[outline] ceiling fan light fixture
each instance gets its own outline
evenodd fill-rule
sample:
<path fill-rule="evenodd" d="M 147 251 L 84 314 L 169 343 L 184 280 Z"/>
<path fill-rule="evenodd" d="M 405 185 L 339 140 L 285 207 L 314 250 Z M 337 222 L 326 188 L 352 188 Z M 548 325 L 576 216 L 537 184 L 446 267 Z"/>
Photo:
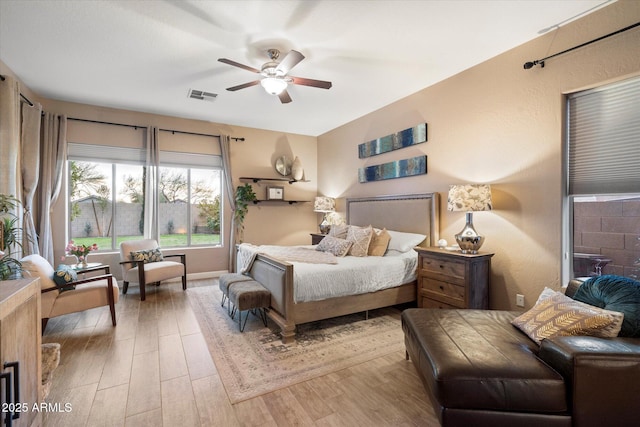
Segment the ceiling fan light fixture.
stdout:
<path fill-rule="evenodd" d="M 273 77 L 266 77 L 259 82 L 268 94 L 274 95 L 278 95 L 284 91 L 287 87 L 287 83 L 284 79 Z"/>

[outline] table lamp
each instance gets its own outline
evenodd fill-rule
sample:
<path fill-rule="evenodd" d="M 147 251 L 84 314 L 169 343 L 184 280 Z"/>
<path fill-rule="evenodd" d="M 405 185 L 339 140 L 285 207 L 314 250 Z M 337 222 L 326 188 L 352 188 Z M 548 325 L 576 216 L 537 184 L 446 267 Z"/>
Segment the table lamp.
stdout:
<path fill-rule="evenodd" d="M 476 231 L 473 225 L 473 211 L 486 211 L 492 209 L 491 189 L 489 184 L 464 184 L 462 185 L 451 185 L 448 194 L 448 211 L 462 211 L 466 212 L 466 222 L 465 226 L 461 232 L 455 235 L 456 241 L 460 247 L 462 253 L 469 254 L 476 254 L 484 241 L 484 236 L 479 235 Z"/>
<path fill-rule="evenodd" d="M 314 207 L 314 211 L 324 213 L 322 222 L 319 225 L 319 227 L 321 234 L 327 234 L 330 228 L 330 225 L 327 219 L 327 213 L 335 211 L 335 199 L 330 197 L 323 196 L 319 196 L 315 198 Z"/>

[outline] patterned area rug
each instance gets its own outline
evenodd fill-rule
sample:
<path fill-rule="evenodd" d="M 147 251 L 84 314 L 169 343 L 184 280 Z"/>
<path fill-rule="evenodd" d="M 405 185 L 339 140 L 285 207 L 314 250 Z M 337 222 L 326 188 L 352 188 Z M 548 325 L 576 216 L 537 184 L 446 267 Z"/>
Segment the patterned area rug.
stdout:
<path fill-rule="evenodd" d="M 389 308 L 370 311 L 368 320 L 363 313 L 299 325 L 295 343 L 284 345 L 280 339 L 275 325 L 270 319 L 267 328 L 255 315 L 250 315 L 243 334 L 239 332 L 237 320 L 233 321 L 227 314 L 227 309 L 220 306 L 221 295 L 216 282 L 215 286 L 188 288 L 188 297 L 207 343 L 211 354 L 231 402 L 235 403 L 245 400 L 362 363 L 381 356 L 404 349 L 404 342 L 399 309 Z"/>

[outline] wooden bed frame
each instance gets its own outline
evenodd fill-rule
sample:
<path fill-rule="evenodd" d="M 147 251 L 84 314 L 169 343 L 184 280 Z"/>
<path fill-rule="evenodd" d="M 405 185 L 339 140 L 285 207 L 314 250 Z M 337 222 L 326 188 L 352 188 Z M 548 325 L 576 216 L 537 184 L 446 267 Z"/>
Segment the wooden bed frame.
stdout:
<path fill-rule="evenodd" d="M 258 254 L 248 273 L 271 292 L 271 305 L 266 313 L 281 329 L 283 343 L 294 341 L 296 325 L 413 301 L 417 298 L 416 281 L 396 287 L 369 293 L 294 304 L 293 264 L 276 260 L 265 255 Z M 426 234 L 427 238 L 421 245 L 430 246 L 438 240 L 438 206 L 439 198 L 437 193 L 418 194 L 347 199 L 347 224 L 366 226 L 370 224 L 377 228 L 385 227 L 390 230 Z"/>

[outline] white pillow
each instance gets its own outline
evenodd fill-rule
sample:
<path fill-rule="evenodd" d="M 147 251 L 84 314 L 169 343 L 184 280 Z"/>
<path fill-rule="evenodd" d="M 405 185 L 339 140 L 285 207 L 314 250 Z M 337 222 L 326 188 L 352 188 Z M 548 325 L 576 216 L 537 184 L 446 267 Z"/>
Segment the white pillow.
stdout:
<path fill-rule="evenodd" d="M 49 262 L 38 254 L 34 254 L 23 257 L 20 261 L 22 265 L 22 272 L 24 277 L 40 278 L 40 284 L 42 290 L 54 287 L 57 287 L 53 280 L 53 276 L 55 271 Z"/>
<path fill-rule="evenodd" d="M 420 234 L 401 232 L 387 230 L 387 231 L 391 237 L 388 247 L 388 250 L 396 250 L 402 252 L 406 252 L 412 249 L 417 246 L 421 243 L 426 239 L 426 235 Z"/>

